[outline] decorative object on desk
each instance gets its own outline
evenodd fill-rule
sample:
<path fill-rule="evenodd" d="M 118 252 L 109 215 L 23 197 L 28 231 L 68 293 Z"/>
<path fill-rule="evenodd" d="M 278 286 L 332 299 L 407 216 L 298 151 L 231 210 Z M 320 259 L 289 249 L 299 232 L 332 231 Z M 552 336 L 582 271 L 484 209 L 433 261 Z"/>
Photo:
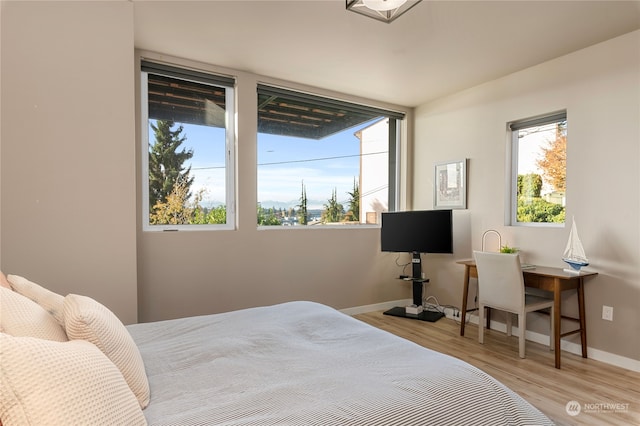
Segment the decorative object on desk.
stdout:
<path fill-rule="evenodd" d="M 467 198 L 466 194 L 467 182 L 467 175 L 466 168 L 468 159 L 458 160 L 458 161 L 439 163 L 435 165 L 434 192 L 434 209 L 467 209 Z"/>
<path fill-rule="evenodd" d="M 518 251 L 520 250 L 516 247 L 511 247 L 507 245 L 504 245 L 500 247 L 500 253 L 507 253 L 512 254 L 520 252 Z"/>
<path fill-rule="evenodd" d="M 573 273 L 579 273 L 581 268 L 581 267 L 589 265 L 589 261 L 586 257 L 582 243 L 578 235 L 575 218 L 572 218 L 572 226 L 564 253 L 563 257 L 563 261 L 570 265 L 572 269 L 564 269 L 565 271 Z"/>

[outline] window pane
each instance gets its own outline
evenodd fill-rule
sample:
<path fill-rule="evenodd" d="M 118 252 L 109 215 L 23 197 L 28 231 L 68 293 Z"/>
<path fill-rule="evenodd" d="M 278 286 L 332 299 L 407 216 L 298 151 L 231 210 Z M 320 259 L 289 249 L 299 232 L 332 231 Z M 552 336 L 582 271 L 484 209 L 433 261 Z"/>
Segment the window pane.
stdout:
<path fill-rule="evenodd" d="M 565 219 L 566 184 L 566 148 L 567 128 L 566 115 L 558 120 L 557 114 L 549 121 L 540 123 L 540 118 L 534 125 L 526 126 L 513 126 L 518 130 L 512 130 L 515 173 L 513 211 L 512 219 L 515 224 L 534 223 L 564 223 Z"/>
<path fill-rule="evenodd" d="M 378 223 L 380 213 L 389 209 L 390 194 L 395 195 L 395 189 L 389 190 L 389 163 L 395 161 L 395 150 L 389 151 L 390 145 L 396 143 L 395 133 L 390 131 L 390 119 L 395 124 L 395 119 L 381 116 L 379 111 L 351 111 L 325 104 L 315 104 L 307 99 L 299 99 L 280 94 L 276 97 L 261 96 L 259 89 L 257 155 L 258 226 L 298 226 Z"/>
<path fill-rule="evenodd" d="M 146 229 L 177 229 L 191 225 L 224 225 L 229 223 L 227 212 L 229 202 L 229 146 L 228 121 L 226 111 L 232 89 L 163 75 L 142 72 L 147 82 L 147 139 L 146 178 L 147 200 L 144 205 Z"/>

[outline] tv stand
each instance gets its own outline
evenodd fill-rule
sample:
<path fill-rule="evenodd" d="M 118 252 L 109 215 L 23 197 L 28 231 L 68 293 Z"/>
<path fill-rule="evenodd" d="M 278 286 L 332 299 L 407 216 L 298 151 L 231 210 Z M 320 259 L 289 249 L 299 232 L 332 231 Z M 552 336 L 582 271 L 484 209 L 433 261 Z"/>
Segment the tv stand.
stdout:
<path fill-rule="evenodd" d="M 418 306 L 422 305 L 423 284 L 429 282 L 429 279 L 422 278 L 421 257 L 420 252 L 412 252 L 412 268 L 413 278 L 404 279 L 412 281 L 413 293 L 413 305 Z M 442 312 L 424 310 L 420 313 L 416 314 L 412 314 L 406 313 L 405 307 L 395 307 L 383 313 L 388 315 L 414 319 L 430 322 L 435 322 L 444 316 Z"/>
<path fill-rule="evenodd" d="M 383 313 L 388 315 L 425 321 L 430 322 L 435 322 L 444 316 L 442 312 L 424 310 L 418 314 L 410 314 L 406 313 L 405 307 L 395 307 Z M 420 278 L 418 279 L 414 278 L 405 280 L 412 280 L 413 290 L 413 304 L 417 306 L 422 305 L 422 294 L 423 284 L 429 282 L 429 279 L 424 279 Z"/>
<path fill-rule="evenodd" d="M 418 314 L 407 314 L 404 307 L 394 307 L 389 310 L 384 312 L 384 315 L 387 315 L 412 319 L 424 321 L 429 322 L 435 322 L 444 317 L 443 313 L 435 311 L 431 311 L 425 310 Z"/>

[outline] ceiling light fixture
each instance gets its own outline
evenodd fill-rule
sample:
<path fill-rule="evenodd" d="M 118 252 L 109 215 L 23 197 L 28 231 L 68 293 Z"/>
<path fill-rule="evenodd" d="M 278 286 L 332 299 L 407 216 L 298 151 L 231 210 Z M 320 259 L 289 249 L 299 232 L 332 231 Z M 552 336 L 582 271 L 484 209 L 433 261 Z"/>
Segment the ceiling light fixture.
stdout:
<path fill-rule="evenodd" d="M 422 0 L 346 0 L 346 9 L 369 17 L 389 24 Z"/>

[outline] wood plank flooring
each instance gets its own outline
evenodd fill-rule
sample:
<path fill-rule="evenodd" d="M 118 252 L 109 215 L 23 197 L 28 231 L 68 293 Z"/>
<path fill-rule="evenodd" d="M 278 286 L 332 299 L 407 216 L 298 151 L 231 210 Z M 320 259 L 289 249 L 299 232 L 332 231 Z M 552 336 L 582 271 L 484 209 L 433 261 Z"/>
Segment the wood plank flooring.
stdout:
<path fill-rule="evenodd" d="M 382 311 L 355 315 L 357 319 L 412 341 L 420 345 L 461 359 L 488 373 L 520 395 L 559 425 L 640 425 L 640 373 L 635 372 L 590 359 L 586 359 L 565 351 L 562 354 L 562 366 L 560 370 L 554 368 L 554 356 L 547 346 L 527 341 L 525 360 L 518 357 L 518 336 L 507 337 L 505 333 L 492 330 L 486 332 L 484 345 L 479 344 L 477 339 L 478 331 L 476 324 L 467 324 L 464 337 L 459 336 L 459 322 L 445 318 L 433 323 L 383 315 Z M 565 407 L 571 401 L 578 401 L 582 410 L 575 416 L 570 416 Z"/>

